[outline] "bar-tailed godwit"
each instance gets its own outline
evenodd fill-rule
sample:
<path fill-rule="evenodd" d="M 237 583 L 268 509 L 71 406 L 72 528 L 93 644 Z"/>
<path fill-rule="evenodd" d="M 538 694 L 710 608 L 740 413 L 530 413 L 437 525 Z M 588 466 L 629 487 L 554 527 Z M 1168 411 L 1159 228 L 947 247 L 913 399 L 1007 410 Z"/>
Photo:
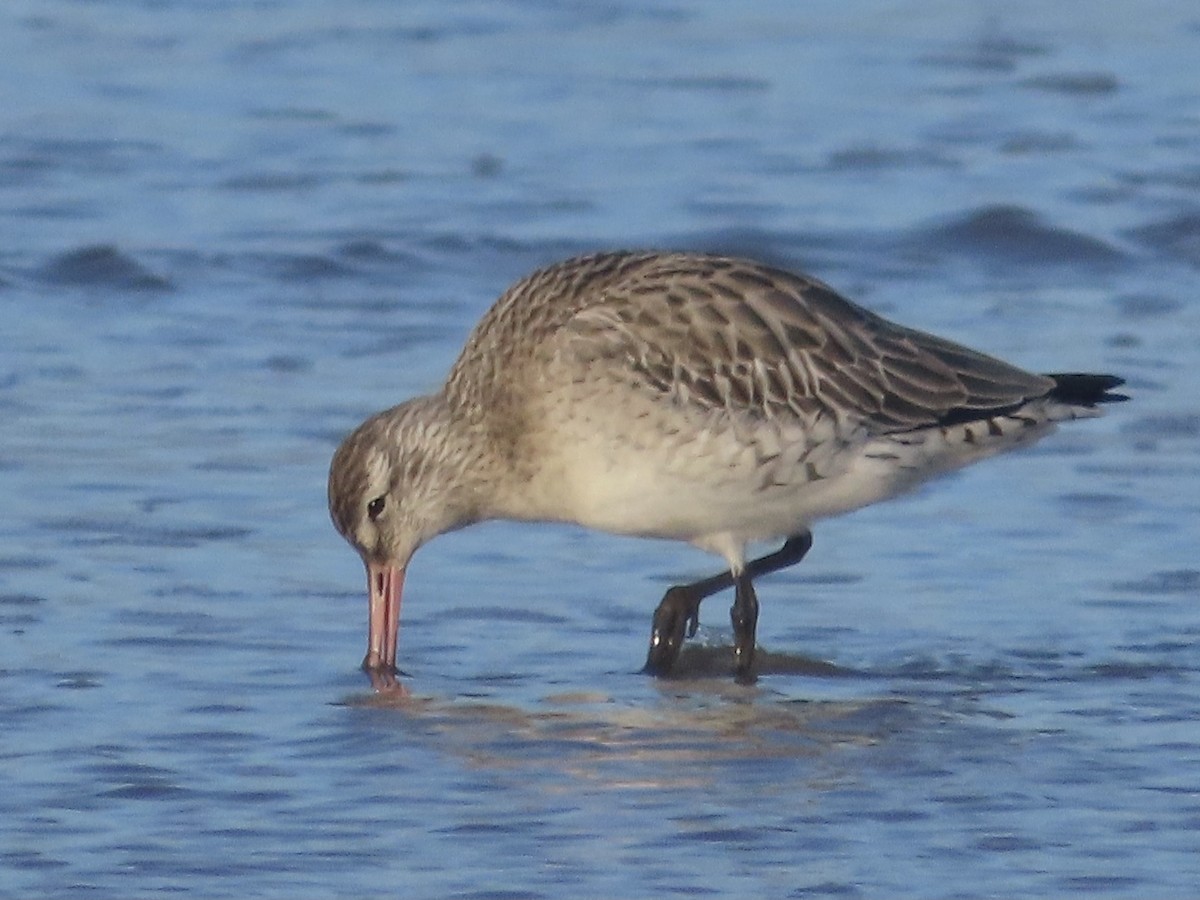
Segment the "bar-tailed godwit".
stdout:
<path fill-rule="evenodd" d="M 897 495 L 941 473 L 1040 439 L 1060 421 L 1099 415 L 1097 405 L 1126 398 L 1109 391 L 1123 382 L 1112 375 L 1031 373 L 955 343 L 886 321 L 813 279 L 747 260 L 691 253 L 617 252 L 578 257 L 538 270 L 510 287 L 476 326 L 442 388 L 366 419 L 341 445 L 332 459 L 328 497 L 333 523 L 364 559 L 368 575 L 369 637 L 363 668 L 385 681 L 396 672 L 397 630 L 405 569 L 417 548 L 438 535 L 488 518 L 570 522 L 614 533 L 685 541 L 721 556 L 729 569 L 710 578 L 669 588 L 654 614 L 646 671 L 669 673 L 707 595 L 733 586 L 734 671 L 740 680 L 753 679 L 758 605 L 752 579 L 798 562 L 810 547 L 813 522 Z M 782 539 L 782 549 L 746 562 L 748 542 Z"/>

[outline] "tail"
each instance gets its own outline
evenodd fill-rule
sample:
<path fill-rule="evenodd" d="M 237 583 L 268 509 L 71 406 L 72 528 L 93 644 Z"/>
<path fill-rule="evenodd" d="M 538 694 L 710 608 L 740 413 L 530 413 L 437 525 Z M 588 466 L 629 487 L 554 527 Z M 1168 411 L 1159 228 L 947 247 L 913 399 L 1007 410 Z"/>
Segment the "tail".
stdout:
<path fill-rule="evenodd" d="M 1055 385 L 1046 396 L 1046 399 L 1054 400 L 1068 405 L 1092 408 L 1099 404 L 1126 401 L 1130 397 L 1120 393 L 1111 393 L 1110 389 L 1117 387 L 1125 383 L 1123 378 L 1111 375 L 1085 374 L 1071 373 L 1069 374 L 1051 374 L 1047 376 L 1055 381 Z"/>

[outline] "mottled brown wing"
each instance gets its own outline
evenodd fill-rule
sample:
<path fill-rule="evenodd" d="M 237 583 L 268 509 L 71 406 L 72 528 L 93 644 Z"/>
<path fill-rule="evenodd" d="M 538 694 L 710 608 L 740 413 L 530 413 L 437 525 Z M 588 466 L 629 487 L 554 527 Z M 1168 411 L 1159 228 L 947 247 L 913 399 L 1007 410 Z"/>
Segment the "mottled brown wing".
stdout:
<path fill-rule="evenodd" d="M 943 339 L 896 325 L 850 302 L 817 281 L 742 260 L 691 254 L 659 254 L 642 257 L 575 311 L 563 327 L 564 347 L 593 372 L 660 392 L 678 402 L 763 418 L 794 417 L 808 422 L 819 416 L 884 434 L 987 417 L 1048 393 L 1055 382 Z"/>

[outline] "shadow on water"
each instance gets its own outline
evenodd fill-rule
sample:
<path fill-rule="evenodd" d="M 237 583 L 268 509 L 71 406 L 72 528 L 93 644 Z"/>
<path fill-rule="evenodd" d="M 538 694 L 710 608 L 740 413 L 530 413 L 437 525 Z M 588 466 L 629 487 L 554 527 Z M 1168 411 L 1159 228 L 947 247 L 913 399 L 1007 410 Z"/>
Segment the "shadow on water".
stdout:
<path fill-rule="evenodd" d="M 726 768 L 742 762 L 821 760 L 835 750 L 876 746 L 897 733 L 913 729 L 916 712 L 906 700 L 891 698 L 808 699 L 791 696 L 771 684 L 740 685 L 731 680 L 730 646 L 686 647 L 674 678 L 660 679 L 638 676 L 639 691 L 625 693 L 626 681 L 611 692 L 599 690 L 566 690 L 521 703 L 441 696 L 405 687 L 346 697 L 339 706 L 397 714 L 394 725 L 408 734 L 419 733 L 474 765 L 500 771 L 535 770 L 538 778 L 559 776 L 612 788 L 705 786 L 727 778 Z M 827 677 L 853 674 L 827 663 L 804 657 L 760 651 L 761 674 Z"/>
<path fill-rule="evenodd" d="M 674 670 L 672 680 L 709 678 L 727 680 L 735 674 L 732 646 L 693 644 L 683 648 Z M 756 652 L 754 671 L 758 676 L 784 675 L 826 677 L 853 674 L 850 670 L 841 668 L 831 663 L 811 657 L 793 653 L 768 651 L 759 647 Z"/>
<path fill-rule="evenodd" d="M 538 694 L 510 682 L 503 693 L 512 699 L 485 698 L 446 684 L 435 690 L 400 682 L 385 690 L 346 696 L 337 706 L 380 714 L 373 726 L 427 742 L 483 769 L 524 773 L 538 779 L 564 778 L 610 788 L 679 788 L 742 782 L 753 790 L 768 788 L 771 777 L 794 781 L 826 780 L 859 769 L 864 762 L 847 763 L 846 752 L 872 751 L 871 759 L 887 759 L 914 746 L 935 745 L 950 753 L 1009 739 L 1010 722 L 1037 697 L 1071 695 L 1079 709 L 1090 708 L 1097 683 L 1118 695 L 1158 677 L 1190 678 L 1190 643 L 1128 647 L 1102 658 L 1050 647 L 1013 648 L 990 659 L 913 657 L 860 670 L 803 655 L 759 649 L 756 667 L 760 680 L 749 686 L 732 680 L 732 647 L 720 642 L 686 645 L 670 679 L 638 675 L 610 678 L 606 689 L 570 688 Z M 1194 571 L 1165 573 L 1164 590 L 1195 591 Z M 771 760 L 791 768 L 773 770 Z M 1148 592 L 1147 584 L 1127 584 Z"/>

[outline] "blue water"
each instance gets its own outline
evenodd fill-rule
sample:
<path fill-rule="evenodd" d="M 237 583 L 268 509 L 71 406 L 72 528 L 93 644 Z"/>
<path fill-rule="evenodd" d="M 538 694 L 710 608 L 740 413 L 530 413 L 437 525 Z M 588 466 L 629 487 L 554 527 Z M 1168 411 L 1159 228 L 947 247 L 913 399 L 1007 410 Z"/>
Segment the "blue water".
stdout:
<path fill-rule="evenodd" d="M 1193 4 L 597 3 L 7 1 L 0 12 L 0 691 L 0 897 L 645 897 L 1195 897 L 1200 880 L 1200 265 L 1200 15 Z M 727 600 L 713 599 L 681 680 L 656 682 L 639 675 L 652 610 L 666 585 L 714 568 L 698 551 L 547 526 L 485 525 L 432 542 L 410 567 L 400 642 L 410 698 L 375 697 L 360 670 L 366 619 L 362 566 L 327 523 L 325 470 L 337 440 L 367 414 L 437 385 L 472 323 L 514 277 L 575 251 L 619 246 L 725 249 L 810 271 L 881 312 L 1039 369 L 1122 373 L 1135 400 L 1021 454 L 991 461 L 905 499 L 822 524 L 805 564 L 760 584 L 766 675 L 751 689 L 727 679 Z"/>

